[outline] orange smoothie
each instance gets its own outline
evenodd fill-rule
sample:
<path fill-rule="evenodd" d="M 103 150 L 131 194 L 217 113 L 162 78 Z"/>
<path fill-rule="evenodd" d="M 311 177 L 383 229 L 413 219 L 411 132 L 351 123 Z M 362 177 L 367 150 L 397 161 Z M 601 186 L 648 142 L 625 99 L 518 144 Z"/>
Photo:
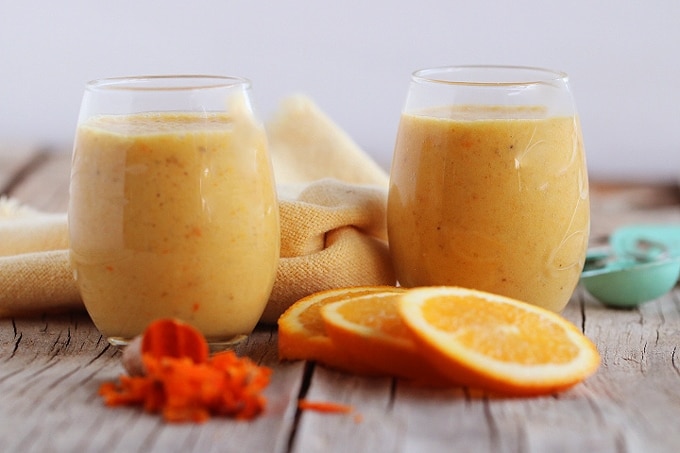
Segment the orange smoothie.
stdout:
<path fill-rule="evenodd" d="M 105 336 L 126 341 L 140 333 L 154 319 L 165 317 L 179 318 L 197 327 L 210 341 L 221 342 L 250 333 L 260 318 L 272 289 L 278 263 L 280 238 L 277 200 L 263 129 L 255 127 L 235 128 L 235 118 L 225 114 L 150 113 L 128 116 L 98 116 L 80 125 L 77 132 L 72 167 L 72 188 L 69 213 L 72 267 L 85 305 L 95 324 Z"/>
<path fill-rule="evenodd" d="M 467 106 L 427 111 L 422 114 L 404 114 L 401 119 L 392 167 L 388 207 L 388 229 L 390 248 L 399 281 L 403 286 L 454 285 L 497 293 L 557 311 L 565 306 L 577 285 L 584 261 L 589 232 L 589 202 L 587 173 L 578 117 L 550 117 L 539 107 L 498 108 Z"/>

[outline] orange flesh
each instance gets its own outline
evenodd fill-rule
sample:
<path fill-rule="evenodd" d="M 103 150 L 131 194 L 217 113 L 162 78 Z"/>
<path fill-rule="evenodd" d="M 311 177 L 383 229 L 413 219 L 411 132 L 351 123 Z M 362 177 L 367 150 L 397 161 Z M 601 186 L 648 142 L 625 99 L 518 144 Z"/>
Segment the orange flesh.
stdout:
<path fill-rule="evenodd" d="M 552 363 L 557 364 L 570 362 L 579 354 L 579 350 L 568 338 L 564 329 L 551 323 L 542 322 L 540 315 L 522 310 L 510 305 L 500 304 L 484 305 L 488 310 L 479 309 L 479 299 L 471 298 L 457 298 L 455 304 L 443 303 L 434 298 L 426 302 L 423 308 L 425 319 L 435 328 L 448 332 L 456 332 L 456 340 L 469 349 L 497 360 L 527 365 Z M 540 342 L 534 340 L 538 338 Z"/>

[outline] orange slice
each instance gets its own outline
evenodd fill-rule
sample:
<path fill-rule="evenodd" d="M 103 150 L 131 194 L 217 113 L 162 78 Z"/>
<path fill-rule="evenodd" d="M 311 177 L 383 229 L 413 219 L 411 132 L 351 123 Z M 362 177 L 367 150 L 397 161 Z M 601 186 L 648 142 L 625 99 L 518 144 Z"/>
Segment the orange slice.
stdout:
<path fill-rule="evenodd" d="M 357 287 L 331 289 L 315 293 L 299 300 L 289 307 L 280 317 L 278 321 L 278 348 L 279 358 L 283 360 L 312 360 L 340 370 L 361 374 L 376 374 L 376 370 L 371 367 L 358 362 L 349 355 L 346 350 L 335 345 L 327 335 L 320 311 L 321 307 L 329 303 L 370 294 L 403 292 L 403 289 L 389 286 L 363 286 Z"/>
<path fill-rule="evenodd" d="M 340 345 L 352 357 L 359 361 L 370 365 L 386 375 L 410 379 L 422 383 L 433 383 L 442 384 L 447 381 L 427 360 L 418 349 L 409 330 L 401 319 L 398 308 L 401 293 L 376 293 L 347 299 L 327 304 L 320 309 L 327 333 L 334 344 Z"/>
<path fill-rule="evenodd" d="M 402 318 L 412 333 L 420 349 L 439 370 L 453 380 L 472 387 L 502 394 L 521 396 L 548 394 L 569 388 L 595 372 L 601 360 L 594 344 L 571 323 L 556 313 L 512 299 L 479 291 L 454 287 L 427 287 L 410 290 L 400 298 L 399 308 Z"/>

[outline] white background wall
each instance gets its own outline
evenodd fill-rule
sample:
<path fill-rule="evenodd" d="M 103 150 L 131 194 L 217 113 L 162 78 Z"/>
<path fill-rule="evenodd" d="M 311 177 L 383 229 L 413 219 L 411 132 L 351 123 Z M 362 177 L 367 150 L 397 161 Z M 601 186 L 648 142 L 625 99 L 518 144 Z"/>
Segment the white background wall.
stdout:
<path fill-rule="evenodd" d="M 426 66 L 475 63 L 535 65 L 568 71 L 582 120 L 591 176 L 610 179 L 629 178 L 644 180 L 680 178 L 680 0 L 574 0 L 557 2 L 542 0 L 307 0 L 147 0 L 0 0 L 0 139 L 40 141 L 70 145 L 84 83 L 92 78 L 155 73 L 215 73 L 250 77 L 261 113 L 265 119 L 284 96 L 297 92 L 306 93 L 384 167 L 389 167 L 399 115 L 411 71 Z"/>

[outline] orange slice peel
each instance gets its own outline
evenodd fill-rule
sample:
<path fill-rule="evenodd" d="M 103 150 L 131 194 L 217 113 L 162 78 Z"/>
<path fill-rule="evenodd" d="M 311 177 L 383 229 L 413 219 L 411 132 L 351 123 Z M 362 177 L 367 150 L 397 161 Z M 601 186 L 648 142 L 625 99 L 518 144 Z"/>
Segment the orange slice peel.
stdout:
<path fill-rule="evenodd" d="M 454 287 L 427 287 L 410 290 L 400 298 L 399 311 L 421 352 L 441 372 L 452 380 L 476 388 L 507 395 L 520 396 L 542 395 L 564 390 L 571 387 L 594 373 L 600 364 L 600 356 L 592 342 L 570 322 L 558 314 L 523 302 L 479 291 Z"/>
<path fill-rule="evenodd" d="M 336 369 L 353 373 L 373 375 L 378 374 L 375 369 L 352 358 L 345 348 L 338 347 L 327 334 L 320 310 L 324 305 L 341 300 L 372 294 L 391 292 L 404 292 L 400 288 L 388 286 L 361 286 L 357 287 L 331 289 L 318 292 L 305 297 L 292 304 L 280 317 L 278 321 L 278 352 L 280 360 L 312 360 Z"/>
<path fill-rule="evenodd" d="M 376 376 L 390 376 L 433 387 L 466 386 L 477 393 L 506 396 L 534 396 L 550 394 L 568 389 L 595 373 L 600 363 L 600 356 L 594 344 L 572 323 L 557 313 L 512 299 L 476 290 L 450 287 L 424 287 L 407 290 L 394 287 L 372 287 L 340 288 L 313 294 L 293 304 L 279 319 L 279 355 L 282 360 L 312 360 L 346 372 Z"/>
<path fill-rule="evenodd" d="M 342 346 L 356 361 L 372 366 L 382 374 L 415 381 L 437 383 L 446 381 L 443 377 L 426 359 L 419 351 L 410 331 L 403 322 L 398 311 L 401 292 L 388 292 L 365 295 L 334 302 L 325 305 L 320 309 L 327 333 L 333 343 Z"/>

